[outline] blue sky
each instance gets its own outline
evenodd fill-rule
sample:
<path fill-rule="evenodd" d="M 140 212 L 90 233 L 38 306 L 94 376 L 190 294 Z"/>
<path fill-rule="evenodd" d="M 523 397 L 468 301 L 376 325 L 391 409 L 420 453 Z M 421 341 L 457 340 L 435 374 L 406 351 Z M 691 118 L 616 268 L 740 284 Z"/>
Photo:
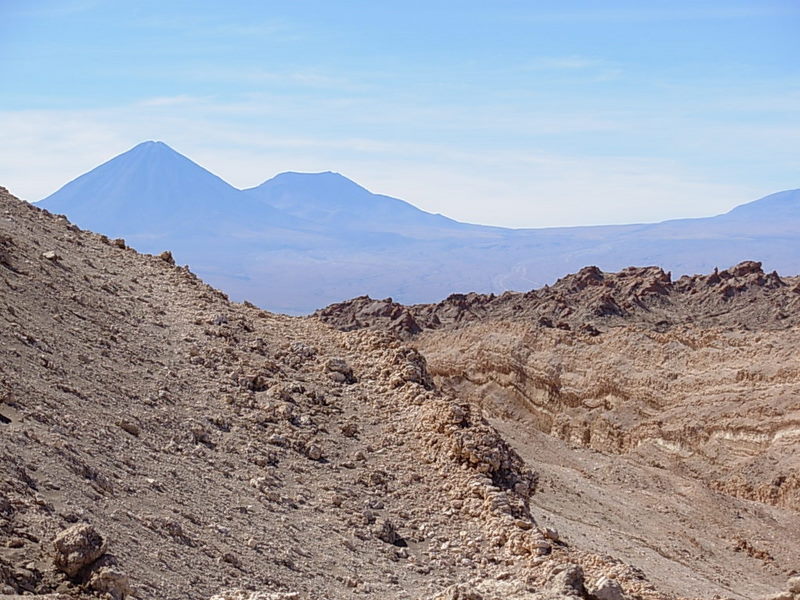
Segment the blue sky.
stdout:
<path fill-rule="evenodd" d="M 281 171 L 338 171 L 377 192 L 404 198 L 420 207 L 466 221 L 521 227 L 635 222 L 715 214 L 774 191 L 800 186 L 800 3 L 794 1 L 549 2 L 417 1 L 151 2 L 0 0 L 0 132 L 0 183 L 25 200 L 38 200 L 83 172 L 145 139 L 160 139 L 238 187 L 253 186 Z"/>

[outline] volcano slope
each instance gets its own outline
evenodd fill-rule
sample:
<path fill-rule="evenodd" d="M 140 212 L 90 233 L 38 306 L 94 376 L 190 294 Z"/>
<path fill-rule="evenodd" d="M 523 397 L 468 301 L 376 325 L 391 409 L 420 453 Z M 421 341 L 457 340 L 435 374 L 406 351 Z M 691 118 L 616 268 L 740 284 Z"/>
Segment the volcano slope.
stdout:
<path fill-rule="evenodd" d="M 526 462 L 537 467 L 541 484 L 530 505 L 543 524 L 554 525 L 571 545 L 614 556 L 642 568 L 661 589 L 688 595 L 756 598 L 775 590 L 800 567 L 800 302 L 800 279 L 764 273 L 759 262 L 745 262 L 727 270 L 675 280 L 658 268 L 632 268 L 609 274 L 590 266 L 546 288 L 525 293 L 453 295 L 439 304 L 408 306 L 362 297 L 318 311 L 317 317 L 344 330 L 388 330 L 423 354 L 438 389 L 476 405 Z"/>
<path fill-rule="evenodd" d="M 141 255 L 120 241 L 78 229 L 64 218 L 19 201 L 0 188 L 0 597 L 211 599 L 219 600 L 332 599 L 357 597 L 466 599 L 675 598 L 669 585 L 659 592 L 636 565 L 617 560 L 608 550 L 586 551 L 536 521 L 529 504 L 537 494 L 536 459 L 526 463 L 468 400 L 434 385 L 421 353 L 392 334 L 365 329 L 343 333 L 316 319 L 273 315 L 246 304 L 235 304 L 172 261 L 171 254 Z"/>

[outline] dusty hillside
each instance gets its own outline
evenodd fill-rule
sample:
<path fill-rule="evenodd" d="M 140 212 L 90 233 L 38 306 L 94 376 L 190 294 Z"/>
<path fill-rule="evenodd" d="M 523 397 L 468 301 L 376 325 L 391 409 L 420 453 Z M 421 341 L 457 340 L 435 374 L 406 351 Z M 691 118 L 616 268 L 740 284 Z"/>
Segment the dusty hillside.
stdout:
<path fill-rule="evenodd" d="M 629 269 L 612 275 L 590 267 L 542 290 L 498 296 L 455 295 L 438 304 L 404 307 L 391 301 L 360 298 L 319 311 L 318 317 L 345 330 L 384 329 L 403 337 L 426 357 L 430 372 L 440 389 L 476 404 L 527 462 L 536 465 L 542 484 L 531 501 L 537 515 L 555 525 L 576 544 L 600 552 L 607 552 L 643 567 L 658 584 L 683 594 L 715 593 L 759 597 L 800 566 L 800 334 L 800 279 L 763 273 L 759 263 L 747 262 L 722 272 L 673 280 L 658 268 Z"/>
<path fill-rule="evenodd" d="M 385 333 L 366 330 L 342 333 L 316 320 L 277 316 L 248 305 L 234 304 L 165 255 L 140 255 L 122 242 L 87 232 L 0 191 L 0 596 L 33 593 L 49 598 L 89 597 L 282 599 L 393 598 L 506 599 L 585 598 L 672 598 L 681 581 L 656 591 L 637 561 L 620 561 L 602 543 L 590 552 L 537 522 L 529 507 L 537 493 L 536 456 L 525 462 L 466 398 L 434 386 L 420 352 Z"/>

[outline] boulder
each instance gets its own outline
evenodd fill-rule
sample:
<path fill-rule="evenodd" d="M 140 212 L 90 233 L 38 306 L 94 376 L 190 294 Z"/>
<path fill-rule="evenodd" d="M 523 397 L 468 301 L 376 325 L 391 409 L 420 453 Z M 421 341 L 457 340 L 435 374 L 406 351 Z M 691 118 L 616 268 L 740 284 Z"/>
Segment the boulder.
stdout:
<path fill-rule="evenodd" d="M 90 524 L 79 523 L 63 531 L 54 539 L 53 544 L 55 550 L 54 563 L 57 569 L 72 577 L 76 575 L 85 567 L 93 563 L 106 552 L 106 543 L 102 536 Z"/>

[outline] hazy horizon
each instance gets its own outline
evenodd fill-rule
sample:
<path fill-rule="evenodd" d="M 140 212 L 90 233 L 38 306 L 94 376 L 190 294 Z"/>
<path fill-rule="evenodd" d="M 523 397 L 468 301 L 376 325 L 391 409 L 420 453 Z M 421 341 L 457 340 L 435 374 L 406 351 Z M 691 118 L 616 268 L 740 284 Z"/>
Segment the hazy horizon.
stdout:
<path fill-rule="evenodd" d="M 217 174 L 212 166 L 198 163 L 189 156 L 184 155 L 173 148 L 164 140 L 144 140 L 117 154 L 66 182 L 46 197 L 35 200 L 26 200 L 34 204 L 41 202 L 56 193 L 69 184 L 100 167 L 120 157 L 130 151 L 148 144 L 162 144 L 171 150 L 190 160 L 238 191 L 246 191 L 254 189 L 281 176 L 289 174 L 304 175 L 308 176 L 330 174 L 337 175 L 374 195 L 385 196 L 394 200 L 398 200 L 431 214 L 443 216 L 463 224 L 496 227 L 507 229 L 549 229 L 616 226 L 656 224 L 671 221 L 691 219 L 699 219 L 723 215 L 730 211 L 708 215 L 687 217 L 680 214 L 660 221 L 622 222 L 571 226 L 555 225 L 539 227 L 515 226 L 499 226 L 488 223 L 461 220 L 444 213 L 433 213 L 405 199 L 393 194 L 390 190 L 376 190 L 368 188 L 346 174 L 331 170 L 319 171 L 285 171 L 265 175 L 257 185 L 246 187 L 238 187 Z M 731 210 L 756 201 L 780 192 L 795 191 L 794 187 L 792 190 L 777 190 L 758 198 L 752 198 L 731 208 Z"/>
<path fill-rule="evenodd" d="M 509 4 L 501 9 L 469 1 L 453 12 L 443 3 L 411 3 L 399 8 L 358 1 L 343 8 L 320 2 L 222 7 L 208 2 L 162 5 L 147 1 L 132 5 L 88 0 L 6 3 L 0 9 L 5 31 L 0 44 L 0 74 L 7 83 L 0 105 L 0 122 L 7 139 L 0 151 L 0 182 L 21 198 L 35 201 L 143 139 L 161 139 L 240 189 L 260 184 L 265 176 L 286 171 L 342 173 L 371 190 L 402 198 L 429 212 L 445 214 L 460 221 L 512 227 L 548 227 L 661 221 L 670 218 L 711 216 L 776 191 L 798 187 L 796 145 L 800 130 L 800 75 L 796 64 L 800 7 L 789 1 L 714 3 L 710 2 L 573 4 L 567 9 L 553 2 Z"/>
<path fill-rule="evenodd" d="M 692 274 L 755 259 L 771 270 L 798 272 L 797 239 L 800 222 L 800 189 L 776 193 L 746 204 L 729 213 L 705 219 L 678 219 L 654 223 L 591 227 L 506 229 L 467 224 L 419 209 L 400 199 L 373 193 L 342 175 L 285 173 L 269 179 L 257 187 L 240 190 L 163 143 L 143 143 L 88 172 L 44 200 L 41 207 L 66 216 L 81 227 L 124 239 L 140 251 L 157 254 L 169 248 L 178 262 L 190 264 L 201 277 L 237 299 L 246 299 L 266 308 L 294 314 L 309 312 L 343 299 L 363 295 L 396 298 L 405 303 L 429 302 L 456 292 L 498 292 L 534 289 L 590 264 L 612 272 L 632 265 L 657 265 L 676 274 Z"/>

